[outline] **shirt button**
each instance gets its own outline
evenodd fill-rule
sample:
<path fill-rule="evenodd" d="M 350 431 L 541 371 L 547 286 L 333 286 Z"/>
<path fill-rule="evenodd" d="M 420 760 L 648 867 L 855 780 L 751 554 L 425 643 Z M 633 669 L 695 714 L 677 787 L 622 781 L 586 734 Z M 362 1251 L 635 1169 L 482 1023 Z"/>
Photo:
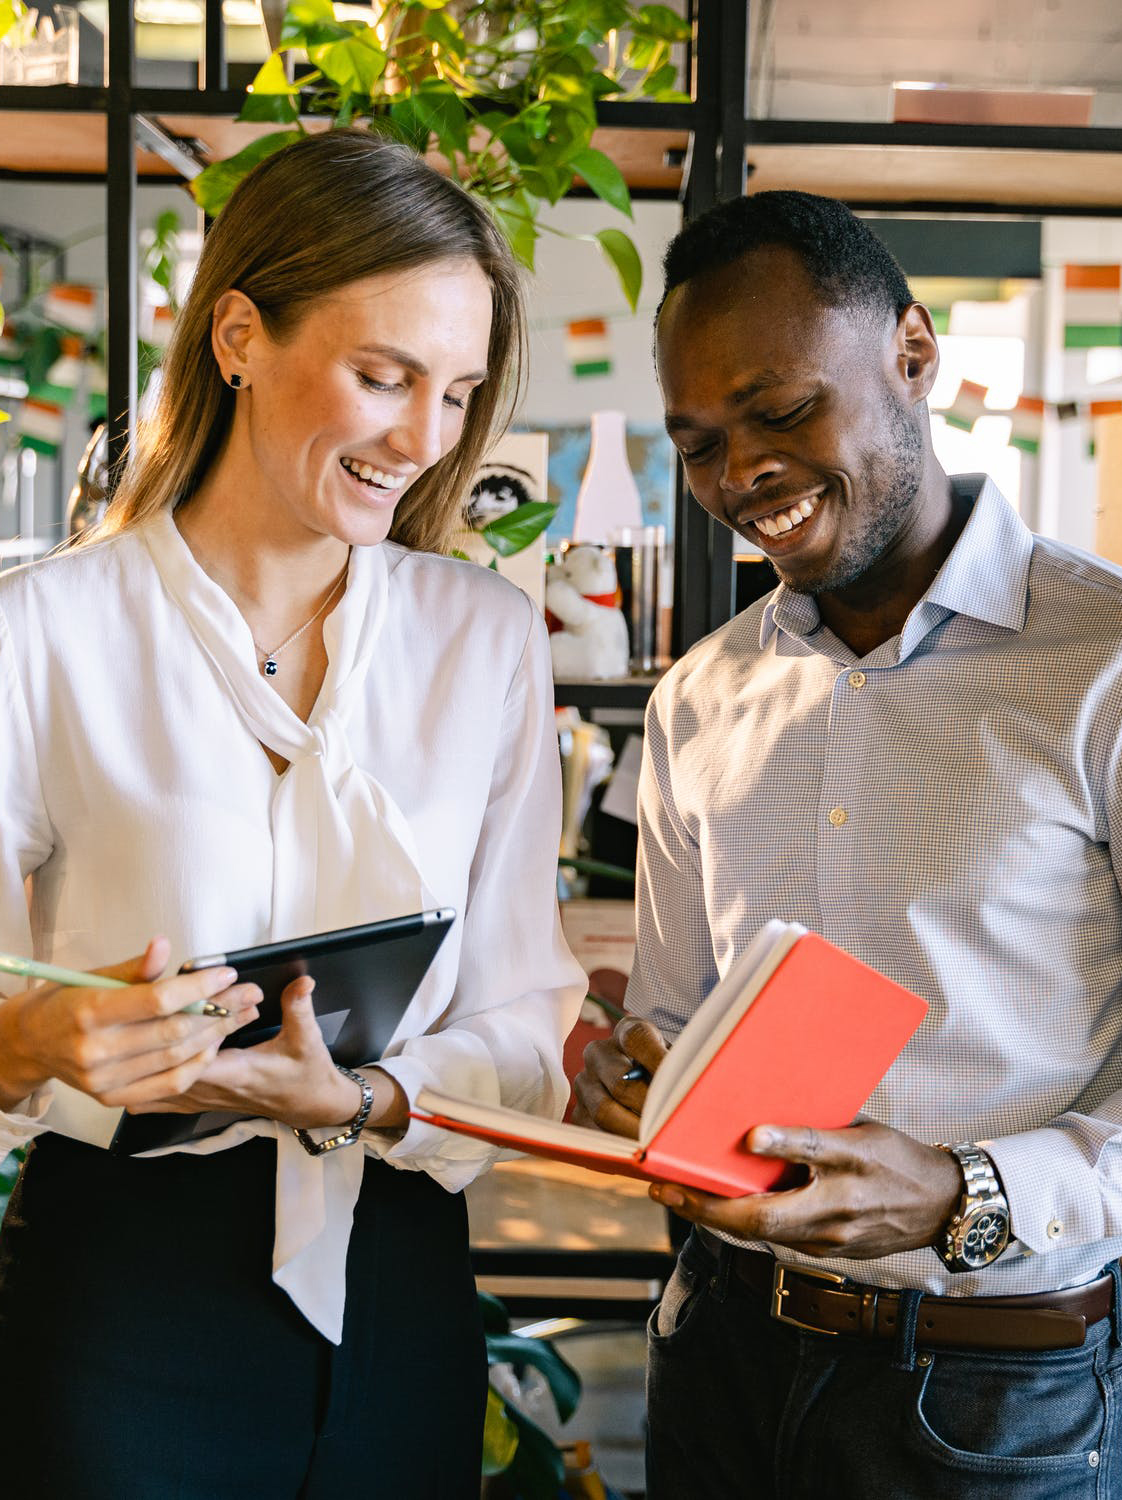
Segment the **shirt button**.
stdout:
<path fill-rule="evenodd" d="M 1057 1219 L 1052 1219 L 1047 1225 L 1047 1234 L 1052 1238 L 1058 1238 L 1064 1233 L 1064 1227 L 1063 1222 Z"/>
<path fill-rule="evenodd" d="M 829 821 L 835 827 L 839 828 L 845 824 L 848 818 L 848 813 L 843 807 L 836 807 L 831 809 L 828 815 Z"/>
<path fill-rule="evenodd" d="M 864 673 L 860 671 L 854 671 L 849 674 L 848 679 L 849 685 L 855 689 L 861 689 L 865 684 L 867 679 Z"/>

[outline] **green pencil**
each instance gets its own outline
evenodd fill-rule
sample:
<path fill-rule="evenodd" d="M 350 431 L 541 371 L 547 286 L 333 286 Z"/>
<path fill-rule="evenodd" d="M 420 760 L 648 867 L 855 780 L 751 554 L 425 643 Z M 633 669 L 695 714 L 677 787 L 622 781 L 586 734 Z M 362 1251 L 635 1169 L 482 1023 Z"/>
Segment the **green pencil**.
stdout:
<path fill-rule="evenodd" d="M 51 982 L 70 987 L 96 988 L 107 989 L 128 987 L 127 981 L 70 969 L 14 955 L 0 954 L 0 972 Z M 230 1013 L 227 1008 L 214 1002 L 198 1000 L 183 1008 L 182 1012 L 216 1018 L 227 1018 Z"/>

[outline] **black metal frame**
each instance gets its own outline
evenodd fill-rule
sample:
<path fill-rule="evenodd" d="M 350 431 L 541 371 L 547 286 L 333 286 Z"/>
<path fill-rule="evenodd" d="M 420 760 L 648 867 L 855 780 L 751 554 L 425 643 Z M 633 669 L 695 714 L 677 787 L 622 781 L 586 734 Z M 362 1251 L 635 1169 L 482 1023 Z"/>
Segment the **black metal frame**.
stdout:
<path fill-rule="evenodd" d="M 748 0 L 690 0 L 695 35 L 689 49 L 693 102 L 678 104 L 604 102 L 598 111 L 602 125 L 690 131 L 681 198 L 687 219 L 745 190 L 745 152 L 751 145 L 810 144 L 1058 150 L 1074 153 L 1122 151 L 1122 129 L 897 124 L 885 125 L 750 119 L 746 105 Z M 110 458 L 119 459 L 135 427 L 137 322 L 136 153 L 139 120 L 145 145 L 189 176 L 191 149 L 142 117 L 167 113 L 234 115 L 242 108 L 243 92 L 229 87 L 220 0 L 205 0 L 204 40 L 197 89 L 136 86 L 133 15 L 129 0 L 109 0 L 108 70 L 105 86 L 0 87 L 0 110 L 104 114 L 108 121 L 107 194 L 108 398 Z M 734 608 L 732 535 L 691 501 L 679 471 L 676 508 L 674 651 L 677 655 L 730 617 Z M 538 1274 L 660 1278 L 666 1274 L 671 1257 L 640 1252 L 476 1251 L 474 1261 L 479 1274 Z M 620 684 L 573 684 L 562 687 L 561 700 L 587 706 L 641 706 L 650 691 L 650 680 Z M 926 201 L 858 204 L 889 209 L 1087 214 L 1120 212 L 1117 207 L 1064 209 L 1052 206 L 969 205 Z M 635 1305 L 564 1298 L 564 1312 L 604 1316 Z M 551 1304 L 547 1297 L 530 1299 L 534 1310 L 545 1311 Z"/>

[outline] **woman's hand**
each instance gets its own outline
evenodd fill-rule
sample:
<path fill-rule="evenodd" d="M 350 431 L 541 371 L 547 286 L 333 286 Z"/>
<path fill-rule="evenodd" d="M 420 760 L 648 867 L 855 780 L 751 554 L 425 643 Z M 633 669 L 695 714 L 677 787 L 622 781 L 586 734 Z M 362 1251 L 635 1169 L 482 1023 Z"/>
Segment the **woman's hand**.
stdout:
<path fill-rule="evenodd" d="M 0 1001 L 0 1108 L 11 1109 L 53 1077 L 112 1107 L 128 1107 L 176 1094 L 190 1087 L 215 1056 L 222 1039 L 254 1017 L 261 992 L 255 985 L 236 985 L 234 970 L 218 968 L 160 978 L 169 956 L 169 943 L 156 937 L 141 955 L 95 972 L 126 981 L 128 988 L 100 989 L 42 985 Z M 219 996 L 232 1015 L 225 1019 L 181 1014 L 187 1005 Z"/>
<path fill-rule="evenodd" d="M 572 1122 L 634 1139 L 638 1136 L 639 1119 L 651 1077 L 666 1054 L 667 1047 L 654 1025 L 626 1015 L 616 1026 L 610 1039 L 589 1043 L 584 1052 L 584 1069 L 575 1080 L 574 1087 L 578 1100 Z M 647 1074 L 646 1080 L 629 1079 L 624 1076 L 634 1070 L 637 1063 Z"/>
<path fill-rule="evenodd" d="M 178 1095 L 130 1107 L 133 1114 L 159 1111 L 187 1113 L 215 1110 L 273 1119 L 295 1128 L 339 1127 L 356 1116 L 363 1096 L 358 1085 L 337 1071 L 316 1020 L 311 998 L 315 982 L 307 975 L 288 984 L 281 998 L 282 1028 L 270 1041 L 248 1048 L 228 1048 L 219 1053 L 192 1087 Z M 376 1069 L 370 1080 L 374 1089 L 374 1104 L 367 1124 L 375 1128 L 392 1129 L 408 1123 L 408 1103 L 403 1090 L 389 1075 Z"/>

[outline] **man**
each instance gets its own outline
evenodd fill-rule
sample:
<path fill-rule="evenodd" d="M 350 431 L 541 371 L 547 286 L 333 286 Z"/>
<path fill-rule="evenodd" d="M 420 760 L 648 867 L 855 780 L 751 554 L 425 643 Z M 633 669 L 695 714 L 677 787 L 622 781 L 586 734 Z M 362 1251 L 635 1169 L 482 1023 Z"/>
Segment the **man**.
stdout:
<path fill-rule="evenodd" d="M 632 1136 L 646 1085 L 623 1077 L 634 1061 L 653 1071 L 671 1038 L 768 918 L 798 920 L 929 1001 L 926 1021 L 850 1128 L 823 1132 L 746 1120 L 747 1148 L 806 1166 L 804 1187 L 731 1201 L 667 1185 L 651 1194 L 696 1225 L 651 1326 L 649 1500 L 1041 1497 L 1122 1495 L 1119 1257 L 1122 1241 L 1122 571 L 1029 532 L 988 479 L 946 476 L 933 455 L 926 403 L 939 363 L 931 319 L 874 235 L 837 202 L 795 193 L 766 193 L 717 207 L 670 244 L 656 356 L 669 429 L 698 502 L 772 559 L 781 586 L 688 652 L 651 696 L 641 788 L 637 960 L 625 1019 L 612 1042 L 590 1047 L 578 1090 L 585 1119 Z"/>

